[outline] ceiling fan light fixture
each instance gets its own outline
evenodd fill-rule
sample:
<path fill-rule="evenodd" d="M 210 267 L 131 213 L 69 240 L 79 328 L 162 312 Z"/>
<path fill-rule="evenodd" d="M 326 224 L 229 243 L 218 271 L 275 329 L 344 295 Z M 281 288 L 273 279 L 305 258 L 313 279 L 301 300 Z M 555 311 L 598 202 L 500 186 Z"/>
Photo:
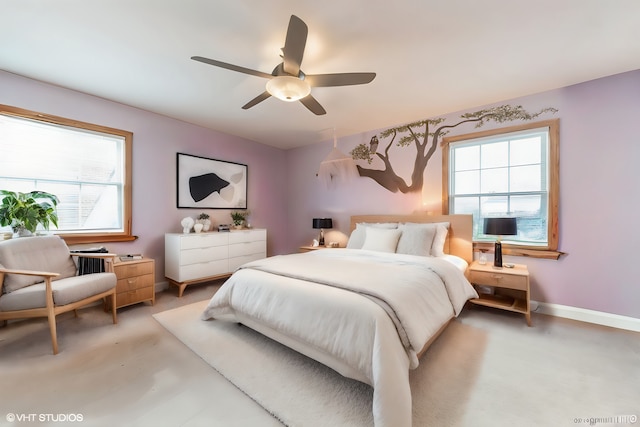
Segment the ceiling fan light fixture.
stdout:
<path fill-rule="evenodd" d="M 284 101 L 291 102 L 299 100 L 309 95 L 311 91 L 311 86 L 304 80 L 297 77 L 289 76 L 278 76 L 269 80 L 266 85 L 267 92 L 273 96 Z"/>
<path fill-rule="evenodd" d="M 193 60 L 229 70 L 267 79 L 266 90 L 241 107 L 245 110 L 251 108 L 272 96 L 287 102 L 300 101 L 309 111 L 318 116 L 326 114 L 326 110 L 322 106 L 311 94 L 311 87 L 325 87 L 358 85 L 370 83 L 375 77 L 376 73 L 341 73 L 306 75 L 300 68 L 306 46 L 308 27 L 298 16 L 291 15 L 281 56 L 282 62 L 276 66 L 270 74 L 240 66 L 212 59 L 196 56 L 191 57 Z"/>

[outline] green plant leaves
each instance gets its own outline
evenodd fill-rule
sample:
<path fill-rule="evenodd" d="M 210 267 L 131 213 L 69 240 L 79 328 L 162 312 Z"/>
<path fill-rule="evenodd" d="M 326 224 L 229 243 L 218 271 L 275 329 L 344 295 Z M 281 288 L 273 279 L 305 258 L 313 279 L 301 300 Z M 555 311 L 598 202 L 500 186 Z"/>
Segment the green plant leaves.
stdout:
<path fill-rule="evenodd" d="M 2 196 L 2 202 L 0 205 L 0 226 L 10 226 L 15 230 L 22 227 L 34 233 L 40 223 L 47 231 L 52 223 L 56 228 L 58 224 L 58 217 L 56 211 L 56 207 L 59 202 L 58 196 L 42 191 L 33 191 L 28 193 L 14 192 L 4 190 L 0 190 L 0 196 Z"/>

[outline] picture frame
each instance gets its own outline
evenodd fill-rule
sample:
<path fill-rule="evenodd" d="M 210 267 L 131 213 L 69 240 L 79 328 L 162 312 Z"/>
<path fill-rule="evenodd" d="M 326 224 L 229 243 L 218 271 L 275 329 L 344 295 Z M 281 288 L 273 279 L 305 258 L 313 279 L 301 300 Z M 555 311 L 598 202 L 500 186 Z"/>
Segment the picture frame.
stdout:
<path fill-rule="evenodd" d="M 176 159 L 177 191 L 177 208 L 207 209 L 247 209 L 247 198 L 248 166 L 244 164 L 214 159 L 182 153 L 177 153 Z"/>

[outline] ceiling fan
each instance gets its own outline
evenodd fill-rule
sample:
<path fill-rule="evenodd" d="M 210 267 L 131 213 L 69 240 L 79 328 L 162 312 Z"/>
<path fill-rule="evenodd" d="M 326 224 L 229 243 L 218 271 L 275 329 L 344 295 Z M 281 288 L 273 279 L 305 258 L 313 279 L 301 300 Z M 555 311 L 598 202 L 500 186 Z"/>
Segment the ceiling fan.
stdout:
<path fill-rule="evenodd" d="M 198 56 L 191 57 L 193 60 L 234 71 L 269 79 L 266 85 L 266 90 L 243 106 L 242 109 L 248 109 L 272 96 L 288 102 L 299 101 L 312 112 L 317 115 L 323 115 L 327 112 L 311 94 L 311 87 L 328 87 L 367 84 L 375 78 L 376 73 L 343 73 L 307 75 L 300 68 L 304 53 L 308 31 L 307 25 L 298 16 L 292 15 L 290 19 L 282 55 L 283 61 L 275 67 L 271 74 L 219 61 Z"/>

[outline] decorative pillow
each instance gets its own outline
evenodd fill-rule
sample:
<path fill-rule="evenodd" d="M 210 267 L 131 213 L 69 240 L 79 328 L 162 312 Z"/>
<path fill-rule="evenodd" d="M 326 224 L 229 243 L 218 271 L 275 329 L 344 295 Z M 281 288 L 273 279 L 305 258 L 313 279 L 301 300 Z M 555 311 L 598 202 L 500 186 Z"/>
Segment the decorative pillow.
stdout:
<path fill-rule="evenodd" d="M 357 223 L 355 228 L 351 234 L 346 246 L 347 248 L 352 249 L 361 249 L 365 241 L 366 229 L 368 227 L 387 229 L 398 229 L 398 223 Z"/>
<path fill-rule="evenodd" d="M 444 246 L 448 232 L 450 224 L 449 222 L 443 222 L 439 223 L 432 223 L 437 225 L 436 232 L 431 249 L 431 256 L 441 256 L 445 255 L 444 250 Z"/>
<path fill-rule="evenodd" d="M 401 224 L 398 229 L 403 230 L 395 253 L 422 256 L 431 256 L 431 250 L 437 227 L 433 226 L 427 227 L 422 224 Z"/>
<path fill-rule="evenodd" d="M 398 229 L 385 229 L 373 227 L 367 227 L 366 230 L 365 240 L 362 249 L 367 250 L 395 253 L 400 236 L 403 232 Z"/>

